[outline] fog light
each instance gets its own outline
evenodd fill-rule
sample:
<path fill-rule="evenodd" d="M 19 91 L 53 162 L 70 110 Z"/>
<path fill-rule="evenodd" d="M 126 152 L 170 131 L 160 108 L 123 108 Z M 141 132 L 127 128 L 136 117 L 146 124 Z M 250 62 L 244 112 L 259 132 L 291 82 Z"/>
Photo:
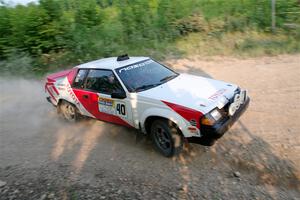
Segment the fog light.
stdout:
<path fill-rule="evenodd" d="M 201 120 L 201 124 L 205 125 L 209 125 L 210 126 L 214 124 L 215 122 L 215 120 L 211 117 L 207 116 L 203 116 Z"/>

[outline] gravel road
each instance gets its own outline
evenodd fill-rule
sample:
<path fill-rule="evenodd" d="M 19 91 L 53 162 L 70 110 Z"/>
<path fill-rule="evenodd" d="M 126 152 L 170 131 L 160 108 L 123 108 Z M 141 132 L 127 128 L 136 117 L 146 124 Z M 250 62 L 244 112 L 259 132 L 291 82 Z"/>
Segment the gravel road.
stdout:
<path fill-rule="evenodd" d="M 42 82 L 37 80 L 28 80 L 16 78 L 0 77 L 0 199 L 35 199 L 39 200 L 54 199 L 168 199 L 300 199 L 300 55 L 282 55 L 284 56 L 243 59 L 216 57 L 204 59 L 196 57 L 178 60 L 165 61 L 179 71 L 211 77 L 238 84 L 248 89 L 252 100 L 249 109 L 235 125 L 213 147 L 205 147 L 194 144 L 187 145 L 183 154 L 173 158 L 166 158 L 157 153 L 147 138 L 136 138 L 136 131 L 100 121 L 87 120 L 74 124 L 67 123 L 58 118 L 54 108 L 45 100 Z"/>

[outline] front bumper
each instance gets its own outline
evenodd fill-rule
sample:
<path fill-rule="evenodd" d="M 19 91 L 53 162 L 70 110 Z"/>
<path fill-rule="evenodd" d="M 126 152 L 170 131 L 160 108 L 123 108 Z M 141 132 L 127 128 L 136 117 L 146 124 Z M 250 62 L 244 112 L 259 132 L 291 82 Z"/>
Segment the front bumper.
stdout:
<path fill-rule="evenodd" d="M 200 129 L 202 136 L 203 137 L 195 137 L 187 138 L 189 142 L 201 144 L 206 146 L 210 146 L 214 144 L 216 140 L 223 136 L 226 131 L 235 123 L 246 110 L 248 107 L 250 102 L 250 98 L 248 97 L 244 104 L 239 108 L 233 116 L 229 117 L 229 116 L 222 120 L 218 122 L 212 126 L 201 125 Z"/>

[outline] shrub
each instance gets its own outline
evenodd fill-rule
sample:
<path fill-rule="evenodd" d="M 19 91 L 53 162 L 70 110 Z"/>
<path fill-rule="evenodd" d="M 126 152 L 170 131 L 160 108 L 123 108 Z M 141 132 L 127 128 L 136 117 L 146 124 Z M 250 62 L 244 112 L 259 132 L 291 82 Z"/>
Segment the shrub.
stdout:
<path fill-rule="evenodd" d="M 206 21 L 202 15 L 198 14 L 194 14 L 192 15 L 187 17 L 176 21 L 174 23 L 175 28 L 179 31 L 181 35 L 187 35 L 188 33 L 197 32 L 207 32 L 209 28 L 207 21 Z"/>
<path fill-rule="evenodd" d="M 1 70 L 1 74 L 4 75 L 12 75 L 16 76 L 33 75 L 33 58 L 29 56 L 29 55 L 23 52 L 19 52 L 15 51 L 11 53 L 10 53 L 7 60 L 0 61 Z"/>

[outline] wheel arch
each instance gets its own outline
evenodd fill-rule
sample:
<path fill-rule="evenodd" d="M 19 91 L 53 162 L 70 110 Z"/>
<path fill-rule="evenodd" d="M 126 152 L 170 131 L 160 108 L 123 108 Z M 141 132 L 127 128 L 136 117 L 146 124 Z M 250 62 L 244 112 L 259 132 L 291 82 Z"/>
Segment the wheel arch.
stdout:
<path fill-rule="evenodd" d="M 80 114 L 80 111 L 77 106 L 73 103 L 63 98 L 59 98 L 57 102 L 57 110 L 60 114 L 60 111 L 61 113 L 60 106 L 63 102 L 66 102 L 73 105 L 76 109 L 78 113 L 79 112 Z"/>
<path fill-rule="evenodd" d="M 160 119 L 161 120 L 167 120 L 173 124 L 173 126 L 174 124 L 179 131 L 181 135 L 182 134 L 183 136 L 182 130 L 175 121 L 167 117 L 163 116 L 155 115 L 150 115 L 152 116 L 148 116 L 145 120 L 144 125 L 145 132 L 148 134 L 150 134 L 151 128 L 151 124 L 152 126 L 153 122 Z"/>
<path fill-rule="evenodd" d="M 145 133 L 149 133 L 149 122 L 151 126 L 151 123 L 156 119 L 166 119 L 172 121 L 172 123 L 174 123 L 180 131 L 184 137 L 190 137 L 189 133 L 187 130 L 188 122 L 181 116 L 177 113 L 170 109 L 166 108 L 149 108 L 143 112 L 140 118 L 141 130 L 141 131 Z"/>
<path fill-rule="evenodd" d="M 64 99 L 60 98 L 59 100 L 58 98 L 57 105 L 58 107 L 63 101 L 67 101 Z"/>
<path fill-rule="evenodd" d="M 160 119 L 164 120 L 168 120 L 167 118 L 159 116 L 149 116 L 145 119 L 144 126 L 145 130 L 148 135 L 150 132 L 152 123 L 156 120 Z"/>
<path fill-rule="evenodd" d="M 145 126 L 149 135 L 151 138 L 153 143 L 159 152 L 161 152 L 164 156 L 168 157 L 172 157 L 173 155 L 177 155 L 182 151 L 185 140 L 185 137 L 183 133 L 175 122 L 168 118 L 159 116 L 150 116 L 146 118 L 145 122 Z M 162 135 L 159 129 L 162 129 L 166 131 L 166 133 Z M 166 139 L 161 139 L 161 138 L 165 138 Z M 170 145 L 166 145 L 166 143 L 168 144 Z"/>
<path fill-rule="evenodd" d="M 60 113 L 61 113 L 61 107 L 60 107 L 63 101 L 64 101 L 66 100 L 59 98 L 61 99 L 58 99 L 56 107 L 57 108 L 57 112 Z"/>

